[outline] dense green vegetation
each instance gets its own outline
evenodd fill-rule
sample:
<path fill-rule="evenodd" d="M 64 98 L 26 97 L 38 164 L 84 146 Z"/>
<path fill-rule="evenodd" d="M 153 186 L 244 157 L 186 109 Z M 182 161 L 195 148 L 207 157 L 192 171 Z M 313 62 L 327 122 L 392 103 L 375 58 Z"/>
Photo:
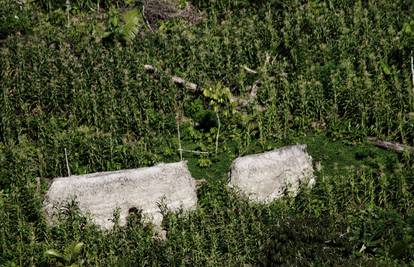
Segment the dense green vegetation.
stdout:
<path fill-rule="evenodd" d="M 412 145 L 414 136 L 414 86 L 411 81 L 410 58 L 414 49 L 414 5 L 408 0 L 345 1 L 285 0 L 264 1 L 240 0 L 190 1 L 200 12 L 187 16 L 161 16 L 163 1 L 92 0 L 86 1 L 22 1 L 0 0 L 0 265 L 9 266 L 56 265 L 59 261 L 44 252 L 54 249 L 70 256 L 77 244 L 81 254 L 62 260 L 60 264 L 101 265 L 227 266 L 254 265 L 385 265 L 414 265 L 414 182 L 413 159 L 410 153 L 395 154 L 366 144 L 365 137 L 370 136 Z M 194 177 L 207 179 L 208 183 L 199 189 L 199 209 L 189 214 L 173 214 L 164 209 L 167 241 L 154 240 L 152 227 L 141 223 L 139 212 L 131 215 L 127 226 L 103 232 L 78 213 L 76 205 L 69 205 L 58 225 L 48 226 L 42 212 L 42 204 L 46 183 L 37 188 L 36 177 L 67 176 L 64 149 L 68 150 L 68 160 L 73 174 L 149 166 L 159 162 L 172 162 L 180 159 L 179 144 L 185 149 L 211 152 L 207 154 L 183 153 Z M 314 190 L 303 189 L 296 198 L 286 197 L 269 205 L 252 204 L 225 188 L 229 163 L 239 155 L 264 151 L 292 143 L 306 143 L 313 159 L 322 163 Z M 246 98 L 253 86 L 258 86 L 258 97 L 249 105 L 238 108 L 231 97 Z M 170 81 L 171 74 L 197 84 L 201 90 L 193 92 Z M 177 12 L 185 10 L 189 1 L 176 1 Z M 144 70 L 145 63 L 158 68 L 156 74 Z M 180 143 L 177 137 L 177 125 L 180 129 Z"/>

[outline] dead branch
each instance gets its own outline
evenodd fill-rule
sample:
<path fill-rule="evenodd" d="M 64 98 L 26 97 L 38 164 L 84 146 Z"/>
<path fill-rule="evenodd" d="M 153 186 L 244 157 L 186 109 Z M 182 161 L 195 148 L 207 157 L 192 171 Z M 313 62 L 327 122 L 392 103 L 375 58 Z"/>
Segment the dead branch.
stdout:
<path fill-rule="evenodd" d="M 250 92 L 250 97 L 249 97 L 251 101 L 256 99 L 257 97 L 257 93 L 259 88 L 260 80 L 256 80 L 252 86 Z"/>
<path fill-rule="evenodd" d="M 414 59 L 411 55 L 411 68 L 412 84 L 413 88 L 412 88 L 413 90 L 413 94 L 414 92 Z"/>
<path fill-rule="evenodd" d="M 67 153 L 67 149 L 65 148 L 64 147 L 65 159 L 67 170 L 67 175 L 70 176 L 71 176 L 70 166 L 69 165 Z"/>
<path fill-rule="evenodd" d="M 151 26 L 145 15 L 145 5 L 143 5 L 142 8 L 142 16 L 144 20 L 151 32 L 155 32 L 154 31 Z"/>
<path fill-rule="evenodd" d="M 182 78 L 177 76 L 171 76 L 169 75 L 171 80 L 173 83 L 184 87 L 193 93 L 197 91 L 198 87 L 197 84 L 190 82 L 189 82 Z M 148 64 L 147 64 L 144 65 L 144 70 L 149 73 L 155 73 L 159 71 L 153 66 Z"/>
<path fill-rule="evenodd" d="M 181 142 L 180 124 L 179 122 L 180 118 L 179 113 L 177 110 L 176 120 L 178 141 L 179 146 L 179 150 L 178 148 L 180 155 L 180 161 L 184 160 L 183 159 L 182 147 Z"/>
<path fill-rule="evenodd" d="M 261 82 L 260 80 L 256 80 L 253 85 L 252 85 L 246 98 L 237 97 L 233 96 L 230 100 L 236 103 L 238 109 L 247 107 L 254 103 L 257 98 L 258 89 Z M 200 90 L 200 88 L 196 83 L 190 82 L 180 77 L 176 76 L 172 76 L 167 74 L 170 78 L 173 83 L 177 85 L 179 85 L 185 88 L 191 92 L 194 93 Z M 148 72 L 149 73 L 154 73 L 158 72 L 157 68 L 151 65 L 147 64 L 145 65 L 144 66 L 144 70 Z M 259 107 L 259 111 L 263 111 L 266 109 L 260 106 Z"/>
<path fill-rule="evenodd" d="M 414 153 L 414 147 L 398 143 L 394 142 L 384 141 L 374 137 L 368 137 L 367 140 L 371 143 L 379 147 L 386 149 L 395 151 L 401 153 L 405 151 L 407 151 L 411 153 Z"/>
<path fill-rule="evenodd" d="M 244 69 L 249 73 L 253 74 L 257 74 L 257 71 L 251 69 L 246 66 L 243 66 Z"/>
<path fill-rule="evenodd" d="M 237 103 L 238 108 L 244 108 L 250 105 L 255 101 L 257 97 L 257 93 L 259 88 L 260 80 L 256 80 L 252 86 L 251 85 L 250 91 L 248 94 L 248 95 L 247 99 L 233 96 L 231 100 L 232 101 L 236 103 Z"/>
<path fill-rule="evenodd" d="M 171 79 L 173 83 L 183 86 L 189 90 L 189 91 L 196 92 L 197 90 L 197 85 L 194 83 L 186 81 L 182 78 L 177 76 L 172 76 Z"/>
<path fill-rule="evenodd" d="M 192 153 L 197 155 L 204 154 L 210 154 L 210 152 L 200 151 L 191 150 L 183 149 L 182 150 L 181 148 L 177 150 L 181 152 L 181 153 L 184 152 Z"/>

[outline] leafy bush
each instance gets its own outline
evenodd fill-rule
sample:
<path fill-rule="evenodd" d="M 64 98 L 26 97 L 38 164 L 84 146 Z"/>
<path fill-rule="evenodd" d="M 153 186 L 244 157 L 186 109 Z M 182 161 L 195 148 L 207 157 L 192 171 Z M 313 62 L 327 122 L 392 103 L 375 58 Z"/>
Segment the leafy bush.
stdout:
<path fill-rule="evenodd" d="M 9 36 L 17 33 L 22 34 L 26 34 L 31 32 L 31 28 L 34 23 L 33 21 L 35 18 L 32 14 L 30 9 L 20 4 L 16 1 L 1 0 L 0 3 L 0 40 L 4 39 Z"/>

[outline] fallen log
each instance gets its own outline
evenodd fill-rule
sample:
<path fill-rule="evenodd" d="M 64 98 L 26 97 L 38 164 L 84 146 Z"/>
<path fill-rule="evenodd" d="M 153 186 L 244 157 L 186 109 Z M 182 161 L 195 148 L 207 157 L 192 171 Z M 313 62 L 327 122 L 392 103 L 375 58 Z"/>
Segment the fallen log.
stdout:
<path fill-rule="evenodd" d="M 192 92 L 196 92 L 198 88 L 197 84 L 190 82 L 187 81 L 180 77 L 176 76 L 172 76 L 171 79 L 173 83 L 183 86 L 188 89 L 188 90 Z"/>
<path fill-rule="evenodd" d="M 188 90 L 194 93 L 198 90 L 198 88 L 197 84 L 190 82 L 189 82 L 182 78 L 177 76 L 172 76 L 167 74 L 170 78 L 173 83 L 184 87 Z M 144 70 L 149 73 L 156 73 L 159 71 L 154 66 L 147 64 L 145 65 L 144 66 Z"/>
<path fill-rule="evenodd" d="M 371 143 L 378 147 L 380 147 L 386 149 L 395 151 L 401 153 L 405 151 L 407 151 L 411 153 L 414 153 L 414 147 L 398 143 L 394 142 L 386 141 L 381 140 L 375 137 L 368 137 L 367 140 Z"/>

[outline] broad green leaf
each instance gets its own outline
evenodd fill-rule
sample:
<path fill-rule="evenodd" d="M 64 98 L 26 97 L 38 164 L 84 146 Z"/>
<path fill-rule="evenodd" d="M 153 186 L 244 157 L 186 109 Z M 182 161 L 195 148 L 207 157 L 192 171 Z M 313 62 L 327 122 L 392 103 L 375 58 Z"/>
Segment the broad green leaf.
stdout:
<path fill-rule="evenodd" d="M 47 257 L 62 259 L 64 259 L 64 257 L 61 253 L 54 249 L 50 249 L 46 251 L 45 251 L 44 255 Z"/>
<path fill-rule="evenodd" d="M 391 73 L 391 71 L 388 65 L 383 61 L 381 61 L 380 64 L 383 71 L 386 75 L 390 75 Z"/>
<path fill-rule="evenodd" d="M 113 16 L 110 20 L 110 22 L 113 27 L 117 27 L 119 23 L 119 20 L 117 16 Z"/>
<path fill-rule="evenodd" d="M 410 23 L 404 23 L 403 28 L 403 32 L 408 35 L 411 35 L 412 33 L 412 29 Z"/>
<path fill-rule="evenodd" d="M 79 242 L 73 246 L 71 258 L 74 259 L 76 259 L 80 254 L 83 248 L 84 244 L 83 242 Z"/>

